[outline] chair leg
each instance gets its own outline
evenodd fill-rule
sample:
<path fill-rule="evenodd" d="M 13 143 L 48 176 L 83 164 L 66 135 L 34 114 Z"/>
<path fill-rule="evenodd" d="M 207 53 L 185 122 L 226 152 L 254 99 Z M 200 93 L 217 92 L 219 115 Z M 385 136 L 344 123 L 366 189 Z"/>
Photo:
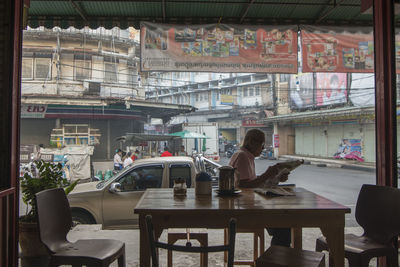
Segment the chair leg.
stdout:
<path fill-rule="evenodd" d="M 255 233 L 253 235 L 253 260 L 255 261 L 258 257 L 258 235 L 259 234 Z"/>

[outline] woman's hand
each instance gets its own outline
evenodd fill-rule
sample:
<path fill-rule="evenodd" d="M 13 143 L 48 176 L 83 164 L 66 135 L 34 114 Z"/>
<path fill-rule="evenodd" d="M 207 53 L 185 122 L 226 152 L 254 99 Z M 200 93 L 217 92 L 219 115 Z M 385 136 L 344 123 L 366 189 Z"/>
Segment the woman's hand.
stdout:
<path fill-rule="evenodd" d="M 287 169 L 285 168 L 281 170 L 280 170 L 276 177 L 278 177 L 276 178 L 280 181 L 278 182 L 284 182 L 288 180 L 288 176 L 290 173 L 291 172 Z"/>

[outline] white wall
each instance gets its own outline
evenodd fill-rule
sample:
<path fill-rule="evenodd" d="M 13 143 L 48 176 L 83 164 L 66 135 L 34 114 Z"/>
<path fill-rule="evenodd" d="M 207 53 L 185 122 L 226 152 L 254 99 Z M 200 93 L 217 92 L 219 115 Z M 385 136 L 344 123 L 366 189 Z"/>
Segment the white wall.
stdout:
<path fill-rule="evenodd" d="M 326 126 L 317 126 L 295 127 L 295 154 L 319 157 L 326 157 L 331 158 L 337 151 L 342 139 L 361 139 L 362 154 L 366 162 L 375 162 L 375 127 L 373 123 L 361 124 L 337 124 Z"/>

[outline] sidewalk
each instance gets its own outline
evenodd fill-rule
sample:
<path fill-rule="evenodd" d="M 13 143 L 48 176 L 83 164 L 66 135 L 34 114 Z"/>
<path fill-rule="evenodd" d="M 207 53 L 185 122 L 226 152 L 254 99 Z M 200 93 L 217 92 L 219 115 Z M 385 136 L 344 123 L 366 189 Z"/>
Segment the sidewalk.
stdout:
<path fill-rule="evenodd" d="M 349 169 L 366 171 L 371 172 L 375 172 L 375 163 L 357 162 L 359 161 L 343 159 L 323 158 L 309 157 L 305 156 L 295 155 L 282 155 L 278 158 L 282 160 L 297 159 L 304 159 L 305 163 L 303 164 L 309 164 L 316 165 L 320 167 L 329 167 L 344 168 Z"/>
<path fill-rule="evenodd" d="M 75 241 L 78 239 L 85 239 L 89 238 L 100 239 L 108 238 L 115 239 L 125 242 L 126 248 L 126 262 L 129 267 L 139 267 L 139 250 L 140 246 L 139 241 L 139 230 L 101 230 L 101 225 L 79 225 L 71 230 L 67 237 L 71 241 Z M 248 259 L 252 257 L 253 238 L 252 234 L 237 234 L 236 240 L 235 259 Z M 189 266 L 200 266 L 199 255 L 195 253 L 181 253 L 177 252 L 173 254 L 174 267 Z M 303 228 L 303 249 L 315 251 L 315 241 L 321 234 L 320 228 Z M 208 229 L 192 229 L 192 232 L 208 232 L 209 244 L 212 245 L 223 244 L 223 230 Z M 223 253 L 210 253 L 208 260 L 210 267 L 223 266 Z M 345 227 L 345 233 L 352 233 L 358 235 L 362 234 L 362 228 L 358 227 Z M 160 266 L 166 266 L 167 256 L 165 250 L 160 250 Z M 270 242 L 270 237 L 265 230 L 266 249 Z M 161 240 L 166 242 L 166 230 L 161 236 Z M 185 229 L 174 230 L 174 231 L 185 232 Z M 110 267 L 117 267 L 117 263 L 113 263 Z M 198 245 L 195 240 L 192 245 Z M 185 244 L 186 240 L 182 240 L 182 244 Z M 369 266 L 376 266 L 373 262 Z M 326 259 L 328 262 L 328 256 L 326 253 Z"/>

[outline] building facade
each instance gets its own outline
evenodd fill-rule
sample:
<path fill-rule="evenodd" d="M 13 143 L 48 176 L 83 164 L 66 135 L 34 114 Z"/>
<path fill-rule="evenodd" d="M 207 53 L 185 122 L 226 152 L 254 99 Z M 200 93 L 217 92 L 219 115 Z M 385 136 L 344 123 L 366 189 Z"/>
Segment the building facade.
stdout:
<path fill-rule="evenodd" d="M 175 118 L 171 123 L 187 122 L 218 121 L 220 134 L 225 139 L 238 143 L 242 141 L 247 130 L 251 128 L 261 128 L 266 134 L 266 144 L 273 147 L 275 156 L 288 154 L 312 157 L 335 158 L 345 157 L 362 161 L 375 162 L 375 124 L 374 113 L 375 97 L 374 74 L 342 73 L 300 73 L 296 75 L 286 74 L 204 74 L 198 75 L 181 73 L 173 79 L 185 80 L 185 85 L 165 85 L 156 89 L 150 87 L 146 89 L 146 98 L 162 102 L 173 103 L 186 102 L 198 108 L 196 112 Z M 351 143 L 351 155 L 347 155 L 343 150 Z M 197 82 L 191 75 L 197 76 Z"/>
<path fill-rule="evenodd" d="M 46 147 L 65 145 L 80 145 L 87 144 L 95 146 L 93 160 L 111 159 L 117 148 L 121 148 L 121 144 L 115 139 L 128 133 L 143 133 L 144 125 L 152 118 L 159 118 L 165 121 L 178 114 L 190 111 L 192 107 L 185 105 L 162 105 L 144 101 L 145 92 L 141 84 L 141 79 L 146 80 L 146 76 L 141 77 L 137 68 L 139 60 L 137 56 L 138 41 L 135 35 L 137 31 L 133 29 L 123 30 L 116 28 L 109 30 L 102 28 L 95 30 L 84 28 L 80 30 L 72 28 L 65 30 L 58 28 L 48 29 L 42 28 L 24 30 L 22 67 L 21 126 L 21 145 L 34 144 Z M 75 133 L 81 137 L 73 138 L 58 135 L 58 141 L 51 140 L 51 134 L 58 129 L 67 129 L 72 125 L 81 128 L 96 130 L 97 138 L 96 142 L 91 142 L 90 132 L 87 137 Z"/>

